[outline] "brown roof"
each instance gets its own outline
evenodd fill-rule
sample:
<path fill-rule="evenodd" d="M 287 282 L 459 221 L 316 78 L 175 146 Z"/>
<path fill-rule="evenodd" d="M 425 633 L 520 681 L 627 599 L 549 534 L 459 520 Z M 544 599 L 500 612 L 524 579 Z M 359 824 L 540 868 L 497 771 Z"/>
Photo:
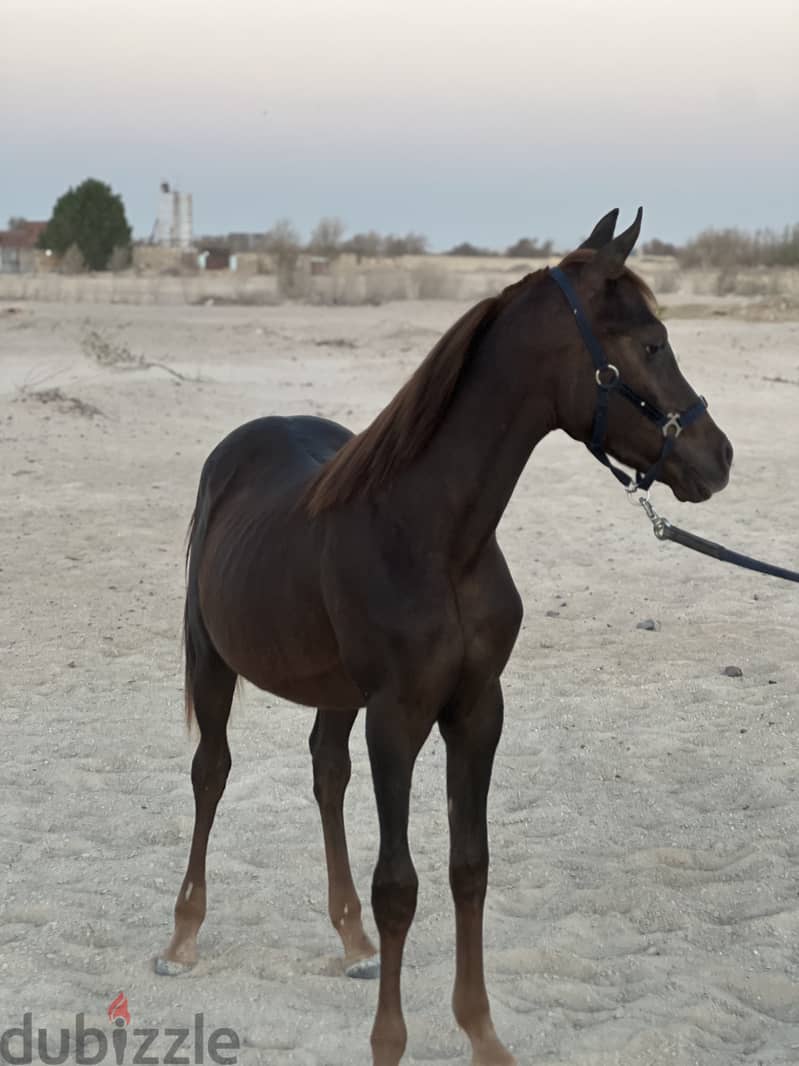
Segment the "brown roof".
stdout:
<path fill-rule="evenodd" d="M 27 221 L 17 226 L 12 230 L 0 231 L 0 247 L 26 248 L 34 248 L 41 234 L 45 229 L 48 223 L 40 221 Z"/>

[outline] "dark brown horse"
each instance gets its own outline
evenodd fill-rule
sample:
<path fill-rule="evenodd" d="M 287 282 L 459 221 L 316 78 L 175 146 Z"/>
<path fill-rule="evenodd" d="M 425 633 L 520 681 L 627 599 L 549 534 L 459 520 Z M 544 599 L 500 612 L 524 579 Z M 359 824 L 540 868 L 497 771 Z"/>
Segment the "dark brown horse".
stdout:
<path fill-rule="evenodd" d="M 451 327 L 384 411 L 358 437 L 332 422 L 310 417 L 256 419 L 236 430 L 214 449 L 203 469 L 191 528 L 185 620 L 186 704 L 202 734 L 192 767 L 196 820 L 188 868 L 176 902 L 174 936 L 156 969 L 172 974 L 196 962 L 196 937 L 206 912 L 206 852 L 209 833 L 231 764 L 226 728 L 237 676 L 291 701 L 318 708 L 310 743 L 328 867 L 330 920 L 342 939 L 348 973 L 377 972 L 377 954 L 361 923 L 361 905 L 351 878 L 342 809 L 350 771 L 348 738 L 359 709 L 366 706 L 366 734 L 380 824 L 380 847 L 370 895 L 380 939 L 380 985 L 371 1045 L 375 1066 L 397 1066 L 407 1042 L 400 997 L 400 961 L 417 900 L 417 878 L 407 844 L 409 798 L 414 761 L 436 722 L 446 743 L 451 885 L 456 917 L 455 1017 L 471 1039 L 475 1062 L 484 1066 L 514 1062 L 494 1031 L 484 980 L 482 930 L 488 863 L 486 800 L 504 714 L 500 678 L 518 634 L 523 607 L 494 533 L 533 447 L 556 428 L 600 453 L 661 478 L 681 500 L 702 501 L 727 484 L 733 451 L 678 368 L 648 288 L 624 265 L 640 230 L 641 212 L 630 229 L 614 238 L 615 210 L 599 222 L 585 246 L 565 258 L 558 271 L 540 270 L 471 309 Z"/>

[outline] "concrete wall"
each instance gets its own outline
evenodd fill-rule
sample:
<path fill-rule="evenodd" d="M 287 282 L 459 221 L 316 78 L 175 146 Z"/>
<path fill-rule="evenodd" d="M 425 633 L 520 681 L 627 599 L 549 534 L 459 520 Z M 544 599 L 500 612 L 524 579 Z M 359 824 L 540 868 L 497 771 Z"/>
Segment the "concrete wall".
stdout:
<path fill-rule="evenodd" d="M 276 277 L 263 275 L 246 278 L 239 278 L 227 272 L 198 273 L 192 276 L 139 276 L 132 272 L 65 276 L 58 274 L 0 275 L 0 301 L 22 301 L 26 300 L 94 304 L 171 305 L 202 304 L 207 302 L 264 305 L 279 303 Z"/>

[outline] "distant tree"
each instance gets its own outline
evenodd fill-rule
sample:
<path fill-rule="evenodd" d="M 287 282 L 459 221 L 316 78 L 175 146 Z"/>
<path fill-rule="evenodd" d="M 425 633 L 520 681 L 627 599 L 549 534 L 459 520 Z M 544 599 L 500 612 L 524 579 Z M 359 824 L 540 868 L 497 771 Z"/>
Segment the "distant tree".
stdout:
<path fill-rule="evenodd" d="M 341 250 L 355 255 L 359 257 L 374 258 L 379 257 L 383 250 L 383 238 L 375 231 L 355 234 L 341 245 Z"/>
<path fill-rule="evenodd" d="M 9 216 L 7 227 L 9 231 L 16 230 L 26 225 L 28 221 L 25 217 L 19 216 Z"/>
<path fill-rule="evenodd" d="M 641 246 L 641 250 L 644 255 L 657 256 L 678 256 L 681 250 L 675 245 L 655 238 L 646 242 Z"/>
<path fill-rule="evenodd" d="M 384 241 L 384 253 L 386 257 L 393 258 L 399 257 L 406 254 L 406 245 L 403 238 L 393 234 L 388 234 Z"/>
<path fill-rule="evenodd" d="M 411 255 L 421 255 L 426 254 L 428 246 L 428 239 L 423 235 L 410 232 L 405 235 L 404 240 L 406 248 L 406 254 Z"/>
<path fill-rule="evenodd" d="M 477 257 L 486 257 L 495 255 L 496 253 L 489 249 L 479 247 L 474 245 L 469 242 L 462 242 L 449 250 L 446 254 L 452 256 Z"/>
<path fill-rule="evenodd" d="M 389 235 L 384 240 L 384 253 L 387 257 L 394 258 L 406 255 L 424 255 L 427 250 L 427 238 L 422 235 L 411 232 L 403 236 Z"/>
<path fill-rule="evenodd" d="M 39 246 L 63 256 L 72 245 L 77 246 L 88 269 L 104 271 L 115 248 L 125 248 L 131 245 L 131 229 L 127 221 L 121 197 L 115 194 L 107 184 L 94 179 L 88 179 L 75 188 L 71 188 L 57 200 L 50 219 L 39 240 Z"/>
<path fill-rule="evenodd" d="M 539 244 L 538 239 L 522 238 L 506 249 L 505 256 L 513 258 L 525 258 L 548 257 L 553 254 L 553 243 L 550 239 Z"/>
<path fill-rule="evenodd" d="M 339 254 L 342 240 L 346 228 L 341 219 L 333 217 L 326 217 L 321 219 L 313 231 L 309 244 L 309 249 L 317 255 L 334 258 Z"/>
<path fill-rule="evenodd" d="M 297 268 L 301 246 L 299 235 L 291 222 L 287 219 L 282 219 L 277 221 L 271 229 L 264 234 L 263 245 L 274 261 L 280 291 L 287 295 L 292 295 L 295 287 Z"/>

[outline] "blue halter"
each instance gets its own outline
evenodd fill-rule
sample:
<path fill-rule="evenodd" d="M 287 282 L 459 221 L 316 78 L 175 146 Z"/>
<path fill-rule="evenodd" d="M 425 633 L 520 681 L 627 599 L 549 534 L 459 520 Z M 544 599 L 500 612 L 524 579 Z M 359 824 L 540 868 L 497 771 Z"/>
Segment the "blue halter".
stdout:
<path fill-rule="evenodd" d="M 589 450 L 629 490 L 640 489 L 646 491 L 658 477 L 665 461 L 673 450 L 678 436 L 708 410 L 706 400 L 702 397 L 686 411 L 678 413 L 664 413 L 621 381 L 619 370 L 608 362 L 602 347 L 592 330 L 572 284 L 560 267 L 549 269 L 549 275 L 561 290 L 572 312 L 581 335 L 594 363 L 597 388 L 597 403 L 594 417 L 591 441 L 586 444 Z M 664 439 L 662 450 L 657 460 L 644 475 L 637 471 L 634 479 L 611 462 L 604 448 L 607 427 L 609 394 L 615 391 L 623 396 L 660 429 Z"/>

